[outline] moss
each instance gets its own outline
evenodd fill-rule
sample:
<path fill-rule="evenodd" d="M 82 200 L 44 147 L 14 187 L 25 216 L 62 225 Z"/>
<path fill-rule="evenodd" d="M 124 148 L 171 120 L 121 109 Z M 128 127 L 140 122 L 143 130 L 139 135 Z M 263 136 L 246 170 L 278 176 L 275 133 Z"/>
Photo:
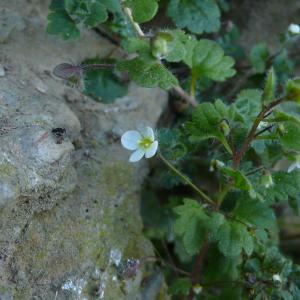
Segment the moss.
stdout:
<path fill-rule="evenodd" d="M 105 185 L 106 193 L 108 197 L 117 197 L 120 192 L 129 190 L 130 186 L 132 183 L 133 174 L 132 173 L 132 169 L 127 162 L 118 161 L 116 162 L 105 162 L 101 168 L 101 177 L 100 182 Z"/>
<path fill-rule="evenodd" d="M 15 172 L 15 169 L 11 164 L 7 163 L 0 163 L 0 176 L 8 177 L 12 176 Z"/>

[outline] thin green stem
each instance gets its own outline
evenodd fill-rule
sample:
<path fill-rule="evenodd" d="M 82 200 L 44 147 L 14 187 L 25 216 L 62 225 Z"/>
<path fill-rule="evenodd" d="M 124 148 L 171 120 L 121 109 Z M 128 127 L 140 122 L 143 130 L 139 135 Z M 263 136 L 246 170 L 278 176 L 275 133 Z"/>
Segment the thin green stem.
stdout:
<path fill-rule="evenodd" d="M 172 165 L 161 153 L 158 153 L 158 155 L 163 162 L 175 173 L 180 177 L 192 188 L 203 198 L 204 201 L 215 207 L 216 205 L 216 203 L 199 188 L 186 176 L 183 174 Z"/>
<path fill-rule="evenodd" d="M 135 22 L 133 18 L 132 13 L 130 9 L 131 8 L 125 7 L 123 8 L 124 12 L 127 16 L 132 25 L 138 36 L 143 38 L 144 37 L 145 37 L 144 33 L 138 23 Z"/>
<path fill-rule="evenodd" d="M 233 182 L 229 182 L 228 184 L 224 186 L 224 187 L 220 192 L 218 196 L 217 203 L 218 201 L 218 207 L 220 207 L 222 203 L 228 192 L 232 189 L 234 185 Z"/>
<path fill-rule="evenodd" d="M 196 91 L 196 87 L 197 79 L 195 75 L 193 73 L 192 75 L 190 89 L 190 96 L 193 98 L 195 98 Z"/>

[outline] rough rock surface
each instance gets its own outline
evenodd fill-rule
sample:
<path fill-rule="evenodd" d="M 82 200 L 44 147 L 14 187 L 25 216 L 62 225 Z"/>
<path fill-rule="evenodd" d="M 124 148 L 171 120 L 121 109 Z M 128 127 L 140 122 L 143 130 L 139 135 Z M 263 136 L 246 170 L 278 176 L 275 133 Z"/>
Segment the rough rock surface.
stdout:
<path fill-rule="evenodd" d="M 105 56 L 113 50 L 113 46 L 93 32 L 85 32 L 79 40 L 66 43 L 45 33 L 45 18 L 49 1 L 9 0 L 0 0 L 0 64 L 5 71 L 0 80 L 0 299 L 131 299 L 166 299 L 162 275 L 150 263 L 153 250 L 150 243 L 142 236 L 142 225 L 139 213 L 139 192 L 144 177 L 147 173 L 147 164 L 143 162 L 134 165 L 127 162 L 129 153 L 120 147 L 119 138 L 124 131 L 142 124 L 155 125 L 166 103 L 166 94 L 159 90 L 144 89 L 131 85 L 128 95 L 109 105 L 94 102 L 75 89 L 71 89 L 50 74 L 57 64 L 72 60 L 78 62 L 90 57 Z M 60 142 L 52 132 L 52 128 L 66 128 L 66 137 Z"/>
<path fill-rule="evenodd" d="M 235 23 L 237 23 L 242 32 L 241 41 L 243 45 L 250 49 L 257 43 L 263 42 L 267 44 L 270 48 L 272 52 L 277 52 L 280 46 L 278 36 L 287 30 L 289 24 L 294 23 L 299 24 L 300 8 L 300 2 L 296 0 L 235 0 L 231 2 L 231 14 Z"/>

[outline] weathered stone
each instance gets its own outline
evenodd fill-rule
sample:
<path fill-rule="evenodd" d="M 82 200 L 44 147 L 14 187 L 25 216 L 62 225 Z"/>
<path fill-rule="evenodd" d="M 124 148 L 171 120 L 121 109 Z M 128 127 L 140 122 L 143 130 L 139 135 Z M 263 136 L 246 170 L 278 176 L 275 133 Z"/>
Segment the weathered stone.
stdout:
<path fill-rule="evenodd" d="M 138 299 L 166 299 L 163 277 L 146 258 L 153 255 L 152 245 L 142 234 L 142 224 L 139 211 L 139 194 L 142 182 L 148 171 L 146 162 L 128 164 L 129 153 L 120 146 L 119 137 L 124 131 L 144 124 L 154 126 L 166 103 L 167 94 L 157 89 L 144 89 L 131 84 L 128 95 L 109 105 L 97 103 L 65 85 L 50 74 L 57 64 L 71 60 L 80 62 L 89 57 L 106 56 L 114 47 L 91 31 L 84 33 L 79 40 L 67 43 L 45 34 L 45 18 L 47 1 L 34 1 L 31 5 L 24 1 L 13 0 L 3 2 L 3 8 L 24 19 L 25 24 L 22 30 L 11 30 L 0 50 L 1 62 L 7 71 L 6 76 L 0 79 L 0 299 Z M 59 140 L 51 131 L 55 128 L 66 128 L 64 140 Z"/>
<path fill-rule="evenodd" d="M 293 0 L 267 0 L 263 1 L 259 0 L 237 0 L 231 2 L 231 12 L 232 18 L 241 31 L 241 42 L 245 47 L 249 49 L 257 43 L 265 42 L 273 53 L 278 51 L 280 46 L 279 39 L 279 35 L 285 32 L 291 23 L 299 23 L 300 2 Z"/>
<path fill-rule="evenodd" d="M 20 30 L 24 29 L 25 25 L 24 21 L 21 15 L 18 13 L 9 9 L 2 8 L 2 4 L 1 2 L 0 15 L 0 43 L 2 43 L 6 41 L 11 33 L 15 30 Z"/>
<path fill-rule="evenodd" d="M 0 67 L 0 77 L 4 77 L 5 75 L 5 70 L 3 66 L 1 64 Z"/>

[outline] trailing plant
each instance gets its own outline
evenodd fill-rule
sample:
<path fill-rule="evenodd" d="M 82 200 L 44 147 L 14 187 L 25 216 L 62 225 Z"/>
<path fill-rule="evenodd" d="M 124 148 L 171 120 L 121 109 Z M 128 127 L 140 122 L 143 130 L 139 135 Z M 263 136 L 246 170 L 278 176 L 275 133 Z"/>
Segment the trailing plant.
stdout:
<path fill-rule="evenodd" d="M 171 0 L 159 2 L 155 0 L 51 0 L 47 32 L 68 40 L 78 38 L 82 30 L 92 29 L 105 35 L 122 50 L 123 55 L 103 58 L 90 58 L 78 65 L 63 63 L 55 68 L 54 74 L 73 84 L 82 83 L 84 93 L 98 101 L 112 102 L 127 92 L 125 74 L 138 85 L 149 88 L 158 87 L 171 92 L 173 102 L 183 99 L 173 124 L 155 131 L 150 127 L 126 131 L 121 138 L 122 145 L 132 152 L 129 161 L 137 163 L 142 158 L 157 157 L 164 165 L 156 165 L 143 193 L 142 210 L 145 226 L 145 234 L 152 240 L 157 252 L 157 260 L 164 272 L 172 299 L 300 299 L 300 267 L 282 253 L 279 244 L 278 209 L 284 205 L 290 208 L 299 216 L 300 160 L 300 79 L 294 76 L 295 63 L 290 50 L 300 34 L 300 27 L 293 23 L 280 38 L 281 47 L 273 54 L 265 43 L 258 43 L 248 52 L 238 44 L 239 30 L 225 15 L 230 6 L 223 0 Z M 160 22 L 154 18 L 158 13 L 166 15 L 168 23 L 160 28 L 155 24 Z"/>

